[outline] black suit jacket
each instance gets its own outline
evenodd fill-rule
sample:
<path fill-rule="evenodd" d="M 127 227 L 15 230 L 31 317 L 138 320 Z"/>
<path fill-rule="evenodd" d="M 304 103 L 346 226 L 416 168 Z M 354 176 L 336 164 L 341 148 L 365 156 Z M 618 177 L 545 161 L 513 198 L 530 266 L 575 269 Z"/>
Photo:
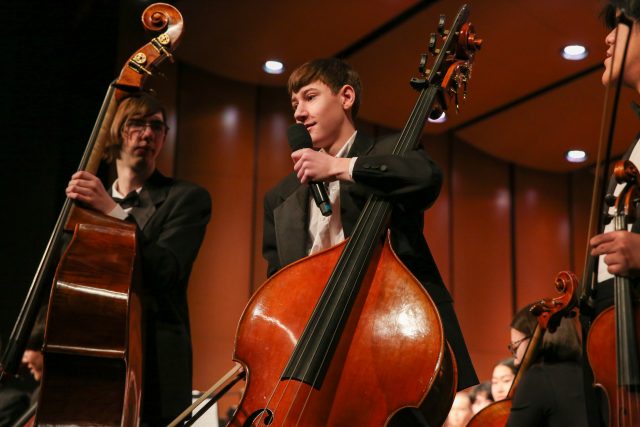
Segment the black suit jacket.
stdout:
<path fill-rule="evenodd" d="M 187 298 L 187 287 L 192 265 L 200 248 L 211 213 L 211 200 L 207 190 L 194 184 L 166 177 L 156 171 L 144 185 L 140 193 L 140 206 L 132 208 L 130 216 L 137 224 L 139 245 L 142 263 L 143 287 L 141 294 L 144 317 L 144 378 L 142 419 L 152 425 L 173 419 L 191 404 L 192 380 L 192 356 Z"/>
<path fill-rule="evenodd" d="M 424 286 L 439 310 L 447 339 L 452 347 L 458 363 L 460 388 L 465 388 L 478 382 L 452 306 L 452 299 L 443 282 L 423 234 L 424 210 L 431 206 L 439 194 L 442 182 L 442 172 L 421 148 L 402 156 L 390 155 L 398 136 L 387 138 L 376 143 L 359 132 L 347 157 L 358 157 L 353 170 L 354 183 L 340 182 L 341 217 L 345 238 L 350 236 L 369 195 L 374 194 L 390 199 L 394 207 L 390 226 L 393 249 L 405 265 Z M 279 182 L 265 197 L 263 255 L 267 261 L 269 276 L 285 266 L 307 255 L 309 211 L 309 186 L 300 184 L 294 172 Z"/>

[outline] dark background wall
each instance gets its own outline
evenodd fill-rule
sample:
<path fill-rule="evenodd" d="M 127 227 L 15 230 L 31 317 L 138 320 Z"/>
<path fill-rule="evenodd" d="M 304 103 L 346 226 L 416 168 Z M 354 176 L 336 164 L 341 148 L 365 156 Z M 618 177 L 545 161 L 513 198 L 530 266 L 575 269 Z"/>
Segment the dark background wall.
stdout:
<path fill-rule="evenodd" d="M 4 227 L 0 260 L 0 286 L 2 290 L 0 301 L 0 338 L 6 340 L 43 252 L 64 199 L 64 189 L 70 176 L 77 167 L 110 81 L 115 77 L 118 27 L 118 1 L 69 1 L 56 5 L 46 1 L 26 1 L 4 2 L 0 7 L 3 32 L 0 40 L 2 84 L 0 121 L 2 125 L 2 151 L 0 158 L 2 205 L 0 210 Z"/>

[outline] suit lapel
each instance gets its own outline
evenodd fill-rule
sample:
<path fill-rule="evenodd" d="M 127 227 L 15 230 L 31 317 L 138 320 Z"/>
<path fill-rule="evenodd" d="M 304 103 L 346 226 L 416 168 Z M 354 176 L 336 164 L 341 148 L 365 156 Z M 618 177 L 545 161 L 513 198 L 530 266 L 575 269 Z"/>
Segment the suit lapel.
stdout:
<path fill-rule="evenodd" d="M 354 226 L 357 221 L 361 211 L 361 207 L 357 206 L 355 199 L 350 192 L 354 184 L 346 182 L 341 182 L 340 188 L 341 220 L 345 237 L 351 236 Z M 347 157 L 357 157 L 369 154 L 374 145 L 374 141 L 360 131 L 356 134 L 356 138 L 349 152 Z"/>
<path fill-rule="evenodd" d="M 281 266 L 287 265 L 294 261 L 306 256 L 307 229 L 309 198 L 309 187 L 300 185 L 297 189 L 286 198 L 274 211 L 274 218 L 276 234 L 276 241 L 279 259 Z"/>
<path fill-rule="evenodd" d="M 364 155 L 370 152 L 374 145 L 374 141 L 372 139 L 360 132 L 357 132 L 355 140 L 347 156 L 348 157 L 357 157 L 361 155 Z"/>
<path fill-rule="evenodd" d="M 139 207 L 134 207 L 132 211 L 134 217 L 140 229 L 143 230 L 152 216 L 156 211 L 156 207 L 166 199 L 168 190 L 169 187 L 165 184 L 169 179 L 160 174 L 158 171 L 155 171 L 144 186 L 140 193 L 140 199 L 141 203 Z"/>

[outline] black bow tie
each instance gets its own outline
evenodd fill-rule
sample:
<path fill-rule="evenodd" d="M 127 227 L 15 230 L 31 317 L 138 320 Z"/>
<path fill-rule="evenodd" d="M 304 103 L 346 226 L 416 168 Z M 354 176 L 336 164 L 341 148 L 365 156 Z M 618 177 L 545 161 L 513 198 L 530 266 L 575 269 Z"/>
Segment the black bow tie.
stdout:
<path fill-rule="evenodd" d="M 113 197 L 114 201 L 120 205 L 124 209 L 130 208 L 132 207 L 136 207 L 140 205 L 140 200 L 139 195 L 137 191 L 132 191 L 126 195 L 124 199 L 116 197 Z"/>

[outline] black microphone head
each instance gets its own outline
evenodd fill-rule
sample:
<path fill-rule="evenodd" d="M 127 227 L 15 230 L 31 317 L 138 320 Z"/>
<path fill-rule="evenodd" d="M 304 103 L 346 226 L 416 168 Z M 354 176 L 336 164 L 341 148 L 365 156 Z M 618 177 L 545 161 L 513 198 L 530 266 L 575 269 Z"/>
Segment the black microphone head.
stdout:
<path fill-rule="evenodd" d="M 291 148 L 292 152 L 302 149 L 307 148 L 312 148 L 312 140 L 310 135 L 307 129 L 304 124 L 300 123 L 296 123 L 287 129 L 287 134 L 288 142 Z"/>

